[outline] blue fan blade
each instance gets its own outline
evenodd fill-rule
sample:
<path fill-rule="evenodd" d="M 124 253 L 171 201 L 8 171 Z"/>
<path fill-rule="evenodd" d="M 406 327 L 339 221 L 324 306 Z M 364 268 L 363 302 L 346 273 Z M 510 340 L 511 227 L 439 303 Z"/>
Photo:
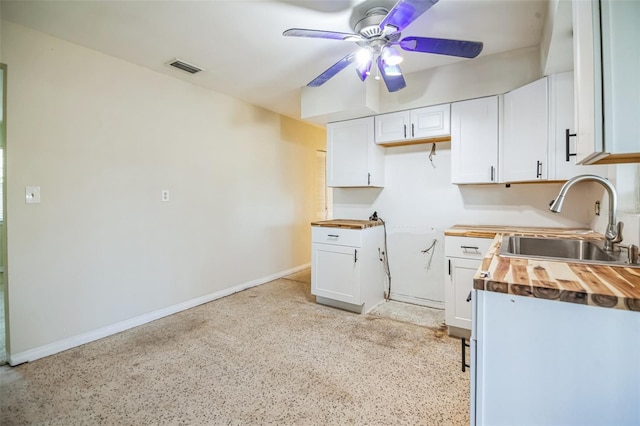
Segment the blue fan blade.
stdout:
<path fill-rule="evenodd" d="M 327 31 L 306 29 L 292 28 L 283 32 L 284 36 L 304 37 L 317 38 L 340 40 L 353 41 L 359 41 L 363 39 L 363 37 L 357 34 L 346 33 Z"/>
<path fill-rule="evenodd" d="M 396 65 L 386 65 L 380 56 L 377 60 L 378 67 L 381 73 L 382 77 L 389 92 L 395 92 L 407 86 L 402 74 L 400 68 Z"/>
<path fill-rule="evenodd" d="M 407 37 L 398 42 L 402 49 L 409 51 L 423 52 L 469 58 L 475 58 L 480 54 L 483 48 L 483 42 L 477 42 L 446 39 L 417 37 Z"/>
<path fill-rule="evenodd" d="M 346 56 L 330 67 L 313 80 L 306 85 L 312 87 L 317 87 L 323 84 L 339 72 L 348 66 L 353 60 L 356 54 L 355 53 L 351 53 Z"/>
<path fill-rule="evenodd" d="M 392 26 L 396 28 L 396 31 L 401 31 L 435 4 L 439 0 L 400 0 L 387 15 L 379 25 L 380 29 L 384 31 L 386 26 Z"/>
<path fill-rule="evenodd" d="M 365 81 L 371 68 L 372 64 L 372 60 L 368 60 L 365 64 L 358 64 L 356 70 L 357 73 L 359 77 L 362 81 Z"/>

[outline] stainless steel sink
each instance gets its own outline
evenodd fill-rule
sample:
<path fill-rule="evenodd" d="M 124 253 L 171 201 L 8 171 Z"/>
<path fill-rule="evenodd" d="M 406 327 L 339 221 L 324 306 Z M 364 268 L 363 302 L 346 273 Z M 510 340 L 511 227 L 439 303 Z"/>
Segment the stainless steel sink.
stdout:
<path fill-rule="evenodd" d="M 634 264 L 629 264 L 627 260 L 626 252 L 609 252 L 604 250 L 604 243 L 599 241 L 591 241 L 572 239 L 544 238 L 513 236 L 504 236 L 502 242 L 499 255 L 510 257 L 535 258 L 550 260 L 584 263 L 606 264 L 614 266 L 623 266 L 640 267 L 640 265 Z"/>

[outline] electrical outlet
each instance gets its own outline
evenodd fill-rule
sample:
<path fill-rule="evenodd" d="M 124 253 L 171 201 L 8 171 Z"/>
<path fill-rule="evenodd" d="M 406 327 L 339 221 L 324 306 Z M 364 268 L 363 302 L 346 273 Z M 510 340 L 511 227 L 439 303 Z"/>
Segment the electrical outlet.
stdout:
<path fill-rule="evenodd" d="M 41 202 L 41 196 L 40 187 L 38 186 L 27 186 L 25 189 L 25 200 L 26 204 L 36 204 Z"/>
<path fill-rule="evenodd" d="M 170 194 L 169 190 L 162 190 L 161 195 L 161 200 L 164 202 L 168 202 L 170 198 Z"/>

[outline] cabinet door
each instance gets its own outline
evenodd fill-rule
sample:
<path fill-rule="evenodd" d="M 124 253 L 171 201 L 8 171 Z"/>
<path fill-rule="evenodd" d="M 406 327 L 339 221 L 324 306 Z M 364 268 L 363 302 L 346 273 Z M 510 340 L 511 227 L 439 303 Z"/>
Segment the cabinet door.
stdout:
<path fill-rule="evenodd" d="M 501 168 L 503 172 L 501 177 L 502 181 L 507 182 L 546 180 L 548 171 L 548 95 L 547 78 L 545 77 L 508 93 L 504 95 L 504 142 L 502 148 Z"/>
<path fill-rule="evenodd" d="M 380 115 L 375 117 L 375 141 L 377 144 L 395 141 L 400 141 L 406 139 L 408 136 L 409 120 L 409 111 L 402 111 L 394 113 Z"/>
<path fill-rule="evenodd" d="M 416 139 L 429 138 L 441 136 L 446 136 L 450 134 L 450 104 L 415 109 L 410 111 L 410 118 L 411 128 L 410 137 Z"/>
<path fill-rule="evenodd" d="M 371 180 L 368 162 L 368 145 L 373 143 L 373 116 L 359 119 L 327 124 L 327 185 L 331 187 L 368 186 Z"/>
<path fill-rule="evenodd" d="M 640 161 L 640 16 L 640 1 L 620 1 L 609 0 L 601 2 L 602 40 L 602 72 L 604 100 L 603 104 L 604 114 L 604 148 L 606 152 L 613 154 L 632 157 L 636 162 Z"/>
<path fill-rule="evenodd" d="M 473 277 L 478 269 L 481 265 L 481 261 L 477 260 L 456 258 L 447 258 L 447 267 L 449 280 L 446 285 L 445 296 L 445 322 L 448 325 L 471 330 L 471 303 L 467 299 L 473 287 Z"/>
<path fill-rule="evenodd" d="M 575 106 L 577 155 L 576 159 L 578 163 L 587 163 L 603 156 L 604 147 L 602 136 L 602 120 L 595 119 L 602 116 L 602 96 L 600 44 L 600 21 L 599 12 L 600 6 L 598 1 L 573 0 L 572 4 L 573 10 L 573 41 L 575 85 Z"/>
<path fill-rule="evenodd" d="M 312 246 L 312 294 L 327 298 L 357 305 L 361 304 L 360 289 L 360 262 L 358 262 L 358 254 L 359 248 L 314 243 Z"/>
<path fill-rule="evenodd" d="M 549 127 L 550 136 L 549 180 L 567 180 L 575 176 L 586 173 L 607 176 L 607 166 L 589 166 L 577 165 L 576 158 L 576 141 L 574 107 L 574 80 L 572 72 L 549 75 L 549 91 L 550 101 L 549 106 L 550 110 Z"/>
<path fill-rule="evenodd" d="M 472 359 L 472 374 L 476 374 L 475 399 L 471 401 L 476 410 L 476 425 L 640 425 L 640 387 L 637 382 L 640 375 L 640 343 L 637 336 L 640 325 L 640 315 L 636 312 L 619 309 L 605 308 L 478 290 L 475 330 L 477 338 L 475 370 Z"/>
<path fill-rule="evenodd" d="M 455 103 L 451 104 L 451 146 L 452 168 L 452 183 L 458 184 L 471 183 L 486 183 L 497 182 L 498 146 L 498 97 L 494 96 Z"/>

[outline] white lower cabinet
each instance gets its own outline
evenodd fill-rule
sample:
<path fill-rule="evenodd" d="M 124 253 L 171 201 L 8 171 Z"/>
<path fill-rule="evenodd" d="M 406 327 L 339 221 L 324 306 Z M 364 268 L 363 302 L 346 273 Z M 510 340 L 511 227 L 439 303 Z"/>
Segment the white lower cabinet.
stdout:
<path fill-rule="evenodd" d="M 640 312 L 591 306 L 485 291 L 473 290 L 474 316 L 471 347 L 471 425 L 640 425 Z"/>
<path fill-rule="evenodd" d="M 384 231 L 382 226 L 360 229 L 347 229 L 328 227 L 314 227 L 312 229 L 312 268 L 311 291 L 318 303 L 324 304 L 360 313 L 365 313 L 384 300 L 385 280 L 379 253 L 384 250 Z"/>
<path fill-rule="evenodd" d="M 445 322 L 449 329 L 449 333 L 454 335 L 461 334 L 455 329 L 471 330 L 471 302 L 467 300 L 472 289 L 473 278 L 491 244 L 493 239 L 445 236 L 445 243 L 445 318 Z"/>

